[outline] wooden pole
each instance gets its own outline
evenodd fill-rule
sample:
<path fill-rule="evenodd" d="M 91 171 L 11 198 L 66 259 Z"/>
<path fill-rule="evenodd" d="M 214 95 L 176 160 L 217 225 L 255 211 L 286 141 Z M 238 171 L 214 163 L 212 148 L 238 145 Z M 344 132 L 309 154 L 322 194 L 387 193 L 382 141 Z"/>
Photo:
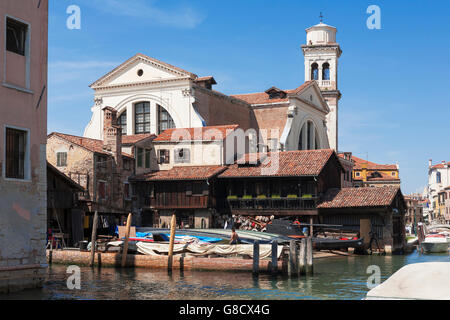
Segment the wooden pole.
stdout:
<path fill-rule="evenodd" d="M 176 220 L 176 216 L 175 211 L 172 216 L 171 223 L 170 244 L 169 242 L 168 264 L 168 270 L 170 271 L 172 270 L 173 260 L 173 253 L 175 234 Z"/>
<path fill-rule="evenodd" d="M 278 270 L 278 254 L 277 249 L 278 251 L 278 245 L 277 240 L 273 240 L 272 243 L 272 259 L 271 267 L 271 271 L 273 275 L 277 274 Z"/>
<path fill-rule="evenodd" d="M 307 255 L 306 256 L 307 246 L 307 241 L 304 237 L 303 239 L 301 239 L 300 249 L 299 260 L 299 274 L 301 275 L 305 275 L 306 273 Z"/>
<path fill-rule="evenodd" d="M 258 239 L 254 242 L 253 249 L 253 275 L 258 276 L 259 270 L 260 249 L 260 244 Z"/>
<path fill-rule="evenodd" d="M 310 225 L 309 236 L 312 237 L 313 237 L 313 218 L 311 215 L 310 220 Z"/>
<path fill-rule="evenodd" d="M 298 274 L 298 269 L 297 265 L 298 259 L 297 255 L 296 244 L 295 240 L 290 240 L 289 247 L 289 258 L 288 269 L 288 273 L 290 277 L 297 276 Z"/>
<path fill-rule="evenodd" d="M 313 258 L 312 241 L 312 237 L 308 237 L 307 240 L 307 274 L 312 275 L 313 273 Z"/>
<path fill-rule="evenodd" d="M 95 211 L 94 217 L 93 220 L 93 225 L 91 239 L 91 253 L 90 262 L 89 266 L 92 267 L 94 266 L 95 252 L 97 231 L 98 217 L 98 211 Z"/>
<path fill-rule="evenodd" d="M 122 259 L 121 266 L 124 267 L 125 267 L 126 263 L 128 250 L 128 246 L 130 231 L 132 218 L 132 214 L 130 212 L 127 219 L 127 221 L 125 237 L 124 245 L 122 253 Z"/>

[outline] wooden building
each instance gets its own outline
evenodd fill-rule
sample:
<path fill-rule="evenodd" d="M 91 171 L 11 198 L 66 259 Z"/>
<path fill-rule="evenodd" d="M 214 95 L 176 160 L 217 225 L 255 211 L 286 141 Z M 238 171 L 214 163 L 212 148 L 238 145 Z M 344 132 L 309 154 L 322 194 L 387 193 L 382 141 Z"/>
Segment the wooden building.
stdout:
<path fill-rule="evenodd" d="M 218 165 L 216 166 L 176 166 L 169 170 L 158 171 L 129 178 L 133 183 L 136 193 L 138 201 L 138 207 L 142 209 L 143 226 L 158 226 L 164 228 L 169 227 L 172 213 L 176 213 L 177 219 L 177 226 L 185 228 L 208 228 L 213 227 L 213 216 L 216 212 L 217 204 L 216 200 L 221 191 L 217 189 L 217 176 L 224 171 L 227 167 Z"/>
<path fill-rule="evenodd" d="M 402 251 L 406 245 L 405 222 L 406 204 L 399 187 L 386 186 L 377 188 L 371 187 L 332 189 L 328 190 L 317 207 L 319 211 L 319 222 L 327 224 L 343 225 L 346 230 L 361 234 L 359 235 L 364 238 L 365 245 L 368 245 L 372 237 L 377 239 L 380 246 L 388 252 Z"/>
<path fill-rule="evenodd" d="M 85 208 L 82 203 L 78 201 L 78 195 L 86 190 L 48 162 L 47 163 L 47 231 L 49 235 L 59 237 L 61 244 L 63 239 L 66 246 L 70 246 L 74 245 L 83 239 L 82 220 L 83 222 Z"/>
<path fill-rule="evenodd" d="M 223 173 L 219 177 L 225 189 L 224 199 L 226 207 L 233 215 L 256 216 L 266 215 L 283 216 L 294 216 L 304 221 L 310 221 L 308 217 L 313 218 L 318 216 L 317 203 L 321 196 L 330 188 L 341 188 L 341 176 L 344 170 L 335 152 L 329 149 L 320 150 L 294 151 L 279 152 L 263 154 L 248 154 L 236 163 L 232 165 Z"/>

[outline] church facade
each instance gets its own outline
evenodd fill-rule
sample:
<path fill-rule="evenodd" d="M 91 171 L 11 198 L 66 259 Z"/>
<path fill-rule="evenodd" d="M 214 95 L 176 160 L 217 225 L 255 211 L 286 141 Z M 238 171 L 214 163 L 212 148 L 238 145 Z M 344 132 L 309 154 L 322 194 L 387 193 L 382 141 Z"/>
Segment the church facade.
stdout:
<path fill-rule="evenodd" d="M 90 86 L 94 91 L 94 102 L 91 120 L 85 129 L 84 137 L 103 140 L 103 120 L 102 109 L 107 106 L 117 110 L 118 122 L 123 135 L 150 134 L 158 135 L 170 128 L 191 128 L 227 125 L 237 125 L 246 133 L 250 131 L 257 133 L 253 142 L 258 151 L 281 151 L 327 149 L 338 150 L 338 103 L 340 96 L 337 84 L 337 74 L 338 60 L 342 51 L 336 41 L 336 29 L 321 23 L 306 30 L 308 43 L 301 48 L 305 57 L 305 83 L 294 89 L 285 90 L 274 87 L 269 88 L 263 92 L 232 95 L 226 95 L 211 88 L 217 83 L 212 76 L 200 77 L 190 72 L 142 54 L 137 54 L 95 82 Z"/>

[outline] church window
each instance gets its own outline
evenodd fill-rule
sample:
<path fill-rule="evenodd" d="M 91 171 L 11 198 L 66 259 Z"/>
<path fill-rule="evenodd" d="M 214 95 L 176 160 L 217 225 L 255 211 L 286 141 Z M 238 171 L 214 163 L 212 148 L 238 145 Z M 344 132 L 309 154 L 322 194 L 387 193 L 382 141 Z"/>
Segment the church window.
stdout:
<path fill-rule="evenodd" d="M 167 111 L 166 109 L 158 105 L 157 104 L 158 110 L 158 134 L 168 129 L 175 128 L 175 125 L 173 119 Z"/>
<path fill-rule="evenodd" d="M 138 134 L 146 133 L 150 133 L 150 103 L 148 102 L 140 102 L 135 105 L 135 133 Z"/>
<path fill-rule="evenodd" d="M 311 145 L 313 144 L 312 137 L 313 130 L 314 130 L 312 122 L 308 122 L 307 125 L 307 131 L 308 135 L 307 144 L 307 150 L 312 150 L 313 146 Z"/>
<path fill-rule="evenodd" d="M 325 63 L 323 64 L 322 75 L 322 79 L 325 80 L 330 80 L 330 67 L 329 63 Z"/>
<path fill-rule="evenodd" d="M 144 73 L 142 69 L 139 69 L 137 73 L 137 74 L 140 78 L 143 74 Z"/>
<path fill-rule="evenodd" d="M 313 63 L 311 67 L 311 80 L 319 80 L 319 74 L 318 65 L 317 63 Z"/>
<path fill-rule="evenodd" d="M 118 124 L 121 128 L 122 135 L 126 135 L 127 133 L 127 114 L 125 110 L 118 118 Z"/>

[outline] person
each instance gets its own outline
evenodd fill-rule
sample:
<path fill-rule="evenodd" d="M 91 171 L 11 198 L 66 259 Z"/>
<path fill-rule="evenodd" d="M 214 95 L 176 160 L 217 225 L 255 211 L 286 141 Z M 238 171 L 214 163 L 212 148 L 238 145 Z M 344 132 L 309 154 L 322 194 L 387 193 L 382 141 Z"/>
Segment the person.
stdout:
<path fill-rule="evenodd" d="M 231 238 L 230 240 L 230 244 L 238 244 L 239 237 L 238 236 L 235 230 L 235 228 L 232 228 Z"/>

